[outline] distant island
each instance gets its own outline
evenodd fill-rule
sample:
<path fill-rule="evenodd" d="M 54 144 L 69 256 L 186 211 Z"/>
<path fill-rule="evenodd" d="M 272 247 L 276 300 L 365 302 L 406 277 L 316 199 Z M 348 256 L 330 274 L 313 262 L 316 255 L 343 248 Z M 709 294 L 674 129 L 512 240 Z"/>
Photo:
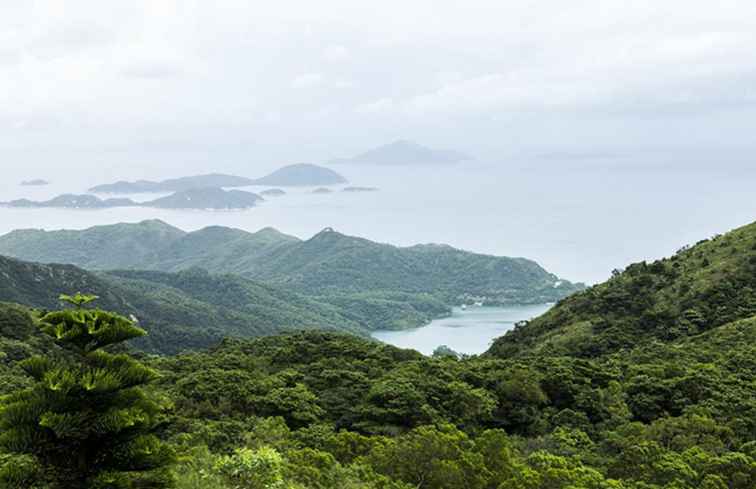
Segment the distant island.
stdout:
<path fill-rule="evenodd" d="M 374 192 L 379 190 L 378 188 L 372 187 L 361 187 L 355 186 L 353 187 L 346 187 L 341 191 L 346 192 Z"/>
<path fill-rule="evenodd" d="M 89 189 L 90 192 L 97 193 L 124 194 L 141 193 L 179 192 L 196 188 L 215 187 L 224 187 L 228 188 L 241 187 L 252 185 L 252 180 L 248 178 L 231 175 L 213 173 L 210 174 L 170 179 L 157 182 L 145 180 L 140 180 L 132 182 L 125 181 L 121 181 L 110 184 L 99 185 Z"/>
<path fill-rule="evenodd" d="M 7 207 L 24 208 L 64 208 L 87 209 L 99 209 L 117 207 L 127 207 L 140 205 L 130 199 L 101 199 L 95 196 L 87 195 L 64 194 L 45 201 L 34 201 L 26 199 L 21 199 L 0 203 L 2 205 Z"/>
<path fill-rule="evenodd" d="M 266 176 L 253 181 L 253 185 L 280 186 L 316 186 L 335 185 L 347 183 L 347 180 L 341 175 L 330 169 L 320 166 L 309 164 L 295 164 L 281 168 Z"/>
<path fill-rule="evenodd" d="M 14 200 L 0 204 L 7 207 L 24 208 L 61 208 L 84 209 L 99 209 L 121 207 L 143 207 L 173 209 L 212 209 L 216 210 L 231 209 L 245 209 L 253 207 L 264 199 L 255 193 L 236 190 L 227 191 L 220 188 L 208 187 L 205 188 L 195 188 L 178 192 L 168 196 L 141 203 L 125 198 L 103 199 L 90 195 L 83 195 L 65 194 L 46 201 L 33 201 L 26 199 Z"/>
<path fill-rule="evenodd" d="M 315 189 L 311 192 L 314 194 L 328 194 L 333 193 L 333 190 L 324 187 L 320 187 Z"/>
<path fill-rule="evenodd" d="M 33 180 L 28 180 L 22 181 L 20 185 L 23 186 L 42 186 L 49 185 L 49 182 L 43 179 L 31 179 Z"/>
<path fill-rule="evenodd" d="M 286 193 L 284 190 L 276 188 L 271 188 L 273 189 L 269 189 L 259 192 L 259 195 L 267 197 L 277 197 L 285 195 Z"/>
<path fill-rule="evenodd" d="M 375 148 L 353 157 L 330 160 L 335 164 L 369 164 L 391 166 L 434 165 L 447 165 L 474 159 L 470 156 L 457 151 L 432 149 L 408 140 L 399 140 L 392 143 Z"/>

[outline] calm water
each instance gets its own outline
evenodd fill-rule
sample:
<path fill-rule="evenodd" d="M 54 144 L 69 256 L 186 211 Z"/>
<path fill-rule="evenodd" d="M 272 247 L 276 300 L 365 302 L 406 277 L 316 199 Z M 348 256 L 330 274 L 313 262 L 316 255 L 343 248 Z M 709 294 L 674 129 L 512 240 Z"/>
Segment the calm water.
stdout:
<path fill-rule="evenodd" d="M 546 312 L 553 304 L 533 305 L 501 308 L 497 307 L 472 307 L 465 310 L 455 308 L 451 317 L 435 320 L 429 326 L 403 331 L 379 331 L 372 333 L 374 338 L 398 347 L 414 349 L 429 356 L 439 345 L 446 345 L 459 353 L 472 354 L 480 354 L 487 350 L 493 340 L 513 328 L 516 322 L 534 318 Z"/>
<path fill-rule="evenodd" d="M 670 164 L 665 157 L 615 158 L 510 160 L 493 163 L 473 162 L 450 168 L 395 168 L 381 169 L 359 166 L 333 166 L 355 185 L 380 187 L 380 192 L 313 195 L 310 189 L 293 189 L 286 196 L 270 199 L 257 208 L 239 212 L 185 211 L 127 208 L 92 211 L 0 208 L 0 234 L 18 228 L 62 229 L 157 218 L 189 231 L 212 225 L 224 225 L 252 231 L 268 226 L 306 239 L 326 227 L 378 241 L 401 245 L 436 242 L 484 253 L 532 258 L 557 275 L 573 281 L 596 282 L 606 279 L 613 268 L 621 268 L 634 261 L 669 255 L 679 247 L 755 220 L 756 201 L 753 197 L 756 167 L 751 161 L 731 163 L 722 154 L 689 157 L 675 156 Z M 149 169 L 103 165 L 99 174 L 69 171 L 65 166 L 51 166 L 43 172 L 27 170 L 19 166 L 4 169 L 0 185 L 0 201 L 23 197 L 42 200 L 64 192 L 82 193 L 91 185 L 123 179 L 172 177 L 176 172 L 149 174 Z M 186 171 L 193 174 L 219 170 L 252 177 L 264 174 L 269 168 L 219 167 L 208 163 L 207 168 Z M 54 183 L 47 187 L 20 187 L 20 179 L 45 178 Z M 140 195 L 135 200 L 155 197 Z"/>

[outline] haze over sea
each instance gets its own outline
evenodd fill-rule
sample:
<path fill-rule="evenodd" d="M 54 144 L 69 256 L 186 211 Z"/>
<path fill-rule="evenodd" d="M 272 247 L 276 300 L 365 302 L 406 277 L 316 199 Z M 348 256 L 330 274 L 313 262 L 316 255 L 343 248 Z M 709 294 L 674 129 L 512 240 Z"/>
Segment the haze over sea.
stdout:
<path fill-rule="evenodd" d="M 687 154 L 648 153 L 637 155 L 561 155 L 520 157 L 496 162 L 474 161 L 450 167 L 387 167 L 336 165 L 329 166 L 347 177 L 352 185 L 380 187 L 380 192 L 313 195 L 310 188 L 288 189 L 286 197 L 270 198 L 259 207 L 245 211 L 178 211 L 141 208 L 94 210 L 0 208 L 0 234 L 19 228 L 80 229 L 95 225 L 132 222 L 155 218 L 189 231 L 215 224 L 253 231 L 270 226 L 305 239 L 326 227 L 381 242 L 402 245 L 431 242 L 444 243 L 476 252 L 532 258 L 550 271 L 570 280 L 592 283 L 605 279 L 614 270 L 635 261 L 673 254 L 677 248 L 751 221 L 756 212 L 753 184 L 756 164 L 735 153 L 713 151 Z M 218 171 L 256 178 L 282 164 L 261 168 L 238 164 L 218 165 L 210 163 L 200 169 L 195 163 L 190 170 L 148 170 L 104 163 L 99 170 L 79 173 L 63 166 L 41 170 L 14 164 L 0 183 L 0 201 L 18 198 L 45 199 L 63 193 L 84 193 L 91 185 L 135 178 L 159 179 Z M 53 184 L 43 187 L 21 187 L 20 180 L 46 178 Z M 151 196 L 136 196 L 135 200 L 145 200 Z M 251 186 L 250 191 L 265 189 Z"/>

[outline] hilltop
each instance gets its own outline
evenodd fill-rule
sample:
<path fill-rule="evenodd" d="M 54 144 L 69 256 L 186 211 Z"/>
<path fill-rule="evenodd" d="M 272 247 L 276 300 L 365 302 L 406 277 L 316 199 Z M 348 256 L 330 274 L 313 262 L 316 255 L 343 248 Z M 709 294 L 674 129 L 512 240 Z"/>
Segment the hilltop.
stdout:
<path fill-rule="evenodd" d="M 255 233 L 219 227 L 213 227 L 191 233 L 184 233 L 163 223 L 151 221 L 140 225 L 94 227 L 88 230 L 64 232 L 16 231 L 0 237 L 0 254 L 36 261 L 71 263 L 85 268 L 108 269 L 123 267 L 167 271 L 177 271 L 191 267 L 202 267 L 214 273 L 232 273 L 311 295 L 350 294 L 368 292 L 396 292 L 433 295 L 449 304 L 478 301 L 494 304 L 538 303 L 558 300 L 582 287 L 551 274 L 531 260 L 478 254 L 443 246 L 424 246 L 403 248 L 346 235 L 328 228 L 305 241 L 268 229 Z M 134 233 L 150 244 L 151 252 L 134 252 L 127 258 L 114 258 L 110 264 L 106 257 L 117 252 L 108 248 L 117 246 L 111 236 L 123 239 L 125 233 Z M 77 250 L 82 245 L 96 238 L 98 250 L 89 257 Z M 144 237 L 144 233 L 152 233 L 152 237 Z"/>
<path fill-rule="evenodd" d="M 375 148 L 350 158 L 332 160 L 332 163 L 347 164 L 367 164 L 391 166 L 430 165 L 444 165 L 453 164 L 472 159 L 469 155 L 456 151 L 432 149 L 408 140 L 400 140 Z"/>
<path fill-rule="evenodd" d="M 498 339 L 490 350 L 490 354 L 504 357 L 545 352 L 588 357 L 617 351 L 653 341 L 669 341 L 696 335 L 716 327 L 756 315 L 756 222 L 723 235 L 683 248 L 674 256 L 654 261 L 631 264 L 623 271 L 616 271 L 611 279 L 565 299 L 544 315 Z"/>

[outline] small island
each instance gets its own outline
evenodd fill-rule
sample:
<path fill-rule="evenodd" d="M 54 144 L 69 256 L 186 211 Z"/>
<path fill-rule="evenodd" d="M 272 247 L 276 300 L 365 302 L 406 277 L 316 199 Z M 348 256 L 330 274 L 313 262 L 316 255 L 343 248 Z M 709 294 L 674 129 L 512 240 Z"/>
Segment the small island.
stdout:
<path fill-rule="evenodd" d="M 146 180 L 140 180 L 132 182 L 125 181 L 121 181 L 110 184 L 99 185 L 88 189 L 91 193 L 122 194 L 147 193 L 178 192 L 196 188 L 219 187 L 231 188 L 248 186 L 252 184 L 252 180 L 247 178 L 231 175 L 213 173 L 210 174 L 170 179 L 157 182 Z"/>
<path fill-rule="evenodd" d="M 443 165 L 449 165 L 474 159 L 470 156 L 454 150 L 436 149 L 429 148 L 408 140 L 399 140 L 392 143 L 375 148 L 350 158 L 343 158 L 332 160 L 331 163 L 338 164 L 366 164 L 386 166 Z"/>
<path fill-rule="evenodd" d="M 262 197 L 254 193 L 236 190 L 227 191 L 221 188 L 206 187 L 208 188 L 197 188 L 174 193 L 168 196 L 145 202 L 139 203 L 126 198 L 101 199 L 92 195 L 83 195 L 65 194 L 46 201 L 33 201 L 26 199 L 14 200 L 0 204 L 7 207 L 22 208 L 59 208 L 82 209 L 100 209 L 120 207 L 143 207 L 168 209 L 229 210 L 247 209 L 253 207 L 259 202 L 263 201 Z"/>
<path fill-rule="evenodd" d="M 197 188 L 175 193 L 169 196 L 142 203 L 140 206 L 173 209 L 206 209 L 221 210 L 246 209 L 254 207 L 264 199 L 255 193 L 237 190 L 225 190 L 221 188 L 207 187 L 209 188 Z"/>
<path fill-rule="evenodd" d="M 44 186 L 49 185 L 50 182 L 47 181 L 43 179 L 31 179 L 33 180 L 28 180 L 22 181 L 20 185 L 23 186 Z"/>
<path fill-rule="evenodd" d="M 328 194 L 333 193 L 333 190 L 324 187 L 320 187 L 315 189 L 311 192 L 314 194 Z"/>
<path fill-rule="evenodd" d="M 378 188 L 372 187 L 364 187 L 354 186 L 352 187 L 346 187 L 341 191 L 346 192 L 374 192 L 379 190 Z"/>
<path fill-rule="evenodd" d="M 271 188 L 273 189 L 269 189 L 259 192 L 259 195 L 267 197 L 279 197 L 285 195 L 286 193 L 284 190 L 276 188 Z"/>
<path fill-rule="evenodd" d="M 327 168 L 310 164 L 296 164 L 281 168 L 264 177 L 254 180 L 253 184 L 263 186 L 282 186 L 286 187 L 305 186 L 315 186 L 336 185 L 348 182 L 343 176 Z"/>

